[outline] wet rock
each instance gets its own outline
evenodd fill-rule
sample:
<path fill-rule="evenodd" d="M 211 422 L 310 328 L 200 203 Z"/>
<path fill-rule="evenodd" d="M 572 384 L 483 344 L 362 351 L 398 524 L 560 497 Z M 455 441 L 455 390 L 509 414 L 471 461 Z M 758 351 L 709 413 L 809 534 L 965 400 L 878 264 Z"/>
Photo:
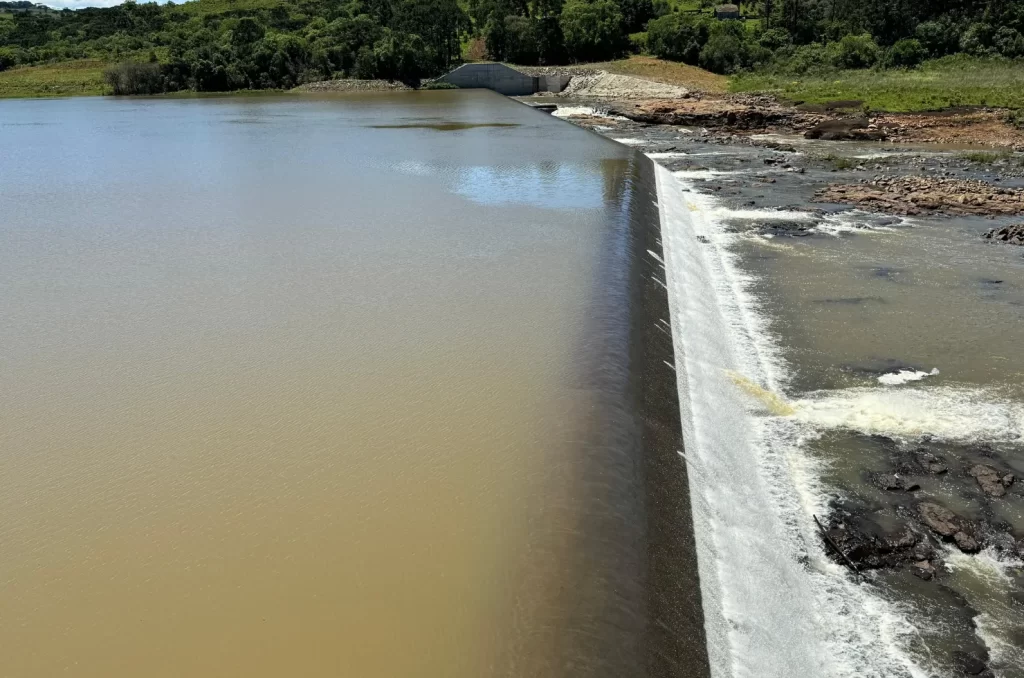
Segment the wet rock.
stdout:
<path fill-rule="evenodd" d="M 895 474 L 872 474 L 868 477 L 878 488 L 888 491 L 907 491 L 912 492 L 920 489 L 920 484 L 910 481 Z"/>
<path fill-rule="evenodd" d="M 1003 242 L 1016 245 L 1024 245 L 1024 224 L 1016 224 L 999 228 L 994 228 L 985 233 L 982 237 L 986 239 Z"/>
<path fill-rule="evenodd" d="M 918 507 L 918 513 L 922 521 L 935 532 L 944 537 L 951 538 L 955 534 L 960 531 L 960 519 L 952 512 L 938 504 L 927 502 L 923 502 Z"/>
<path fill-rule="evenodd" d="M 981 659 L 973 654 L 959 650 L 952 652 L 953 661 L 956 668 L 963 675 L 968 675 L 975 676 L 983 674 L 988 668 L 984 660 Z"/>
<path fill-rule="evenodd" d="M 965 532 L 959 531 L 953 535 L 953 540 L 960 550 L 966 553 L 976 553 L 981 550 L 980 544 L 971 536 Z"/>
<path fill-rule="evenodd" d="M 848 513 L 842 517 L 835 515 L 830 518 L 826 534 L 832 543 L 827 545 L 826 551 L 838 562 L 846 563 L 843 558 L 834 553 L 833 544 L 840 549 L 845 556 L 860 569 L 899 568 L 909 563 L 923 560 L 921 553 L 930 554 L 935 551 L 928 546 L 921 548 L 922 537 L 906 526 L 901 532 L 887 533 L 876 524 L 863 516 L 856 516 Z"/>
<path fill-rule="evenodd" d="M 1000 497 L 1006 494 L 1006 489 L 1013 483 L 1014 478 L 1012 474 L 1001 475 L 998 471 L 990 466 L 982 464 L 976 464 L 969 469 L 968 475 L 975 478 L 984 493 L 992 497 Z"/>
<path fill-rule="evenodd" d="M 914 563 L 911 567 L 911 573 L 916 576 L 926 581 L 930 580 L 935 576 L 936 571 L 931 562 L 923 560 Z"/>
<path fill-rule="evenodd" d="M 930 474 L 943 474 L 948 471 L 948 467 L 935 455 L 922 448 L 920 448 L 914 452 L 914 458 L 921 469 Z"/>

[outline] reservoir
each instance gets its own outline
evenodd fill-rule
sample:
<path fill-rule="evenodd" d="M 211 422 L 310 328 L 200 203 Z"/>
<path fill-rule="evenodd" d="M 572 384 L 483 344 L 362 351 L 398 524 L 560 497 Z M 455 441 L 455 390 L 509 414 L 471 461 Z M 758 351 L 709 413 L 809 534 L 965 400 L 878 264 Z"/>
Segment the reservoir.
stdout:
<path fill-rule="evenodd" d="M 349 95 L 322 99 L 290 96 L 139 100 L 106 98 L 0 102 L 0 675 L 7 677 L 416 677 L 705 675 L 706 657 L 681 445 L 652 163 L 637 152 L 487 91 Z"/>

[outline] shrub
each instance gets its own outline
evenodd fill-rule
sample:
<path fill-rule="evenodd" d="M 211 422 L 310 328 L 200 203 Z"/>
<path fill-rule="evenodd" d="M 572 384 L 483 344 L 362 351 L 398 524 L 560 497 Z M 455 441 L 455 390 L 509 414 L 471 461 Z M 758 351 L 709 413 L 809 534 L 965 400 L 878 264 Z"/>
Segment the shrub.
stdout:
<path fill-rule="evenodd" d="M 878 46 L 870 35 L 865 33 L 861 35 L 848 35 L 844 37 L 837 43 L 829 45 L 830 60 L 833 66 L 842 69 L 858 69 L 871 67 L 878 61 L 880 53 Z"/>
<path fill-rule="evenodd" d="M 631 52 L 637 54 L 648 54 L 648 35 L 645 31 L 629 34 L 628 38 Z"/>
<path fill-rule="evenodd" d="M 913 68 L 922 62 L 926 56 L 926 52 L 924 48 L 917 39 L 903 39 L 898 41 L 890 48 L 886 52 L 883 59 L 883 65 L 888 68 Z"/>
<path fill-rule="evenodd" d="M 735 72 L 743 66 L 743 57 L 744 45 L 741 39 L 732 34 L 724 32 L 717 32 L 711 36 L 699 54 L 699 63 L 701 67 L 718 74 L 730 74 Z"/>
<path fill-rule="evenodd" d="M 698 63 L 701 51 L 709 39 L 710 29 L 710 22 L 706 19 L 697 16 L 678 13 L 671 13 L 648 22 L 648 47 L 651 53 L 661 58 L 683 62 L 693 65 Z"/>
<path fill-rule="evenodd" d="M 0 72 L 13 67 L 18 63 L 17 55 L 13 49 L 6 47 L 0 47 Z"/>
<path fill-rule="evenodd" d="M 560 20 L 565 46 L 569 56 L 575 61 L 598 61 L 613 58 L 624 52 L 623 35 L 621 31 L 622 15 L 616 3 L 612 0 L 568 0 L 564 6 Z"/>
<path fill-rule="evenodd" d="M 1018 30 L 1004 26 L 996 30 L 993 40 L 995 49 L 1003 56 L 1010 58 L 1016 58 L 1024 55 L 1024 38 Z"/>
<path fill-rule="evenodd" d="M 919 24 L 915 31 L 915 36 L 931 57 L 939 57 L 958 51 L 962 31 L 957 23 L 946 21 L 930 21 Z"/>
<path fill-rule="evenodd" d="M 763 31 L 758 35 L 757 40 L 760 46 L 772 51 L 776 51 L 790 43 L 790 36 L 784 29 L 774 28 Z"/>
<path fill-rule="evenodd" d="M 159 64 L 147 63 L 124 62 L 108 68 L 104 73 L 104 79 L 112 88 L 114 95 L 144 95 L 160 93 L 164 91 L 164 81 Z"/>

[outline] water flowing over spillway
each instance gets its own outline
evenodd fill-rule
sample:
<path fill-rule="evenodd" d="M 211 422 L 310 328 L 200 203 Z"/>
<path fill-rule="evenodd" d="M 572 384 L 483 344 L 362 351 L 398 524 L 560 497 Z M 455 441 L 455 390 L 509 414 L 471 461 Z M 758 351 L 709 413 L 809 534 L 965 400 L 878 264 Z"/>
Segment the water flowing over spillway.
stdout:
<path fill-rule="evenodd" d="M 729 236 L 715 216 L 715 203 L 660 166 L 656 170 L 683 425 L 712 676 L 927 676 L 901 649 L 900 636 L 911 631 L 897 608 L 864 586 L 847 579 L 840 567 L 828 561 L 816 541 L 812 514 L 822 511 L 814 467 L 793 442 L 791 430 L 774 415 L 787 414 L 787 404 L 776 396 L 786 378 L 782 360 L 728 247 Z"/>

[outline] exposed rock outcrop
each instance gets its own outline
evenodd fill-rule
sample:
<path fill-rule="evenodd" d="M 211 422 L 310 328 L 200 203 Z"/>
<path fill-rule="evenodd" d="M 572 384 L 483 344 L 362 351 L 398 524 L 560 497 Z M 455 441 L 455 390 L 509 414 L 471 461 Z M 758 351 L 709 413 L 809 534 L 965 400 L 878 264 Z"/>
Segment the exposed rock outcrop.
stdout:
<path fill-rule="evenodd" d="M 1015 224 L 1013 225 L 991 229 L 983 235 L 983 238 L 991 240 L 1004 242 L 1016 245 L 1024 245 L 1024 224 Z"/>
<path fill-rule="evenodd" d="M 814 199 L 821 202 L 846 203 L 883 212 L 907 215 L 915 215 L 935 213 L 972 214 L 1024 214 L 1024 189 L 1004 188 L 980 181 L 906 176 L 881 177 L 865 183 L 848 185 L 834 184 L 818 192 Z"/>

